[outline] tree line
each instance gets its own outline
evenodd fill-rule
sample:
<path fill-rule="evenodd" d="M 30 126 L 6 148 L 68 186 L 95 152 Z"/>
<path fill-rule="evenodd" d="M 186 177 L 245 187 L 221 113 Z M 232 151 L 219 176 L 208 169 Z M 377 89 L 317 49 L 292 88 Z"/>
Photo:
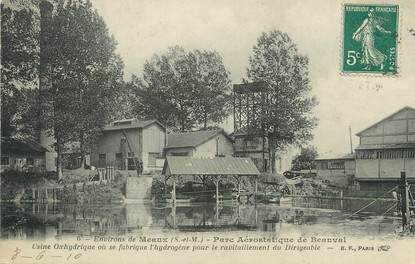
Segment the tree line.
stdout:
<path fill-rule="evenodd" d="M 44 32 L 40 33 L 40 22 L 39 1 L 31 0 L 19 6 L 8 6 L 1 4 L 2 19 L 1 28 L 1 66 L 1 130 L 2 136 L 22 135 L 38 139 L 40 131 L 46 131 L 57 140 L 54 146 L 58 153 L 58 167 L 60 162 L 59 157 L 65 144 L 76 141 L 80 143 L 80 153 L 84 156 L 93 146 L 104 125 L 116 119 L 136 117 L 140 119 L 157 119 L 171 131 L 188 131 L 216 127 L 232 113 L 232 94 L 230 74 L 226 69 L 221 55 L 216 51 L 197 50 L 187 51 L 179 46 L 169 47 L 166 53 L 155 54 L 145 62 L 142 78 L 134 75 L 128 81 L 124 81 L 122 58 L 116 53 L 117 41 L 110 34 L 105 22 L 89 1 L 75 0 L 54 0 L 52 16 Z M 300 146 L 312 139 L 312 131 L 317 124 L 317 119 L 311 114 L 318 101 L 312 95 L 308 77 L 308 58 L 298 53 L 297 47 L 286 33 L 275 30 L 260 35 L 249 58 L 246 82 L 259 81 L 265 84 L 270 100 L 267 111 L 267 121 L 273 129 L 270 133 L 270 149 L 275 158 L 275 151 L 284 149 L 288 145 Z M 40 70 L 46 71 L 49 85 L 39 90 Z"/>

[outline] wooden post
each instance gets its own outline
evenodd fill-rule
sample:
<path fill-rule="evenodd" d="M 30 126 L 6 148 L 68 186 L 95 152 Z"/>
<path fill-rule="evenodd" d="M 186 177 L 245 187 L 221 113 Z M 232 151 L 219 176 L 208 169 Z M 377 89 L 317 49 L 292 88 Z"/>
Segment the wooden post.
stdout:
<path fill-rule="evenodd" d="M 176 229 L 177 225 L 176 209 L 176 204 L 174 203 L 172 207 L 172 216 L 173 224 L 173 228 Z"/>
<path fill-rule="evenodd" d="M 203 177 L 202 175 L 202 190 L 205 191 L 206 191 L 206 177 L 208 177 L 204 175 Z"/>
<path fill-rule="evenodd" d="M 256 203 L 254 207 L 255 211 L 255 225 L 257 228 L 258 224 L 258 214 L 257 205 Z"/>
<path fill-rule="evenodd" d="M 409 203 L 409 196 L 408 198 L 409 190 L 408 185 L 406 179 L 406 174 L 405 172 L 401 172 L 401 198 L 402 200 L 401 205 L 402 223 L 403 231 L 409 223 L 410 212 Z"/>
<path fill-rule="evenodd" d="M 164 194 L 166 197 L 167 191 L 167 177 L 165 174 L 164 179 Z"/>
<path fill-rule="evenodd" d="M 237 216 L 238 214 L 237 218 L 238 216 L 238 221 L 237 221 L 239 225 L 241 221 L 240 217 L 241 219 L 241 207 L 238 203 L 238 212 Z"/>
<path fill-rule="evenodd" d="M 219 204 L 219 184 L 220 176 L 216 176 L 216 203 Z"/>
<path fill-rule="evenodd" d="M 219 204 L 217 201 L 216 206 L 216 224 L 214 225 L 218 226 L 219 224 Z"/>
<path fill-rule="evenodd" d="M 177 176 L 173 175 L 173 188 L 171 197 L 173 202 L 173 205 L 175 208 L 176 204 L 176 177 Z"/>
<path fill-rule="evenodd" d="M 257 202 L 258 188 L 258 176 L 254 176 L 255 178 L 255 200 L 254 198 L 255 204 Z"/>

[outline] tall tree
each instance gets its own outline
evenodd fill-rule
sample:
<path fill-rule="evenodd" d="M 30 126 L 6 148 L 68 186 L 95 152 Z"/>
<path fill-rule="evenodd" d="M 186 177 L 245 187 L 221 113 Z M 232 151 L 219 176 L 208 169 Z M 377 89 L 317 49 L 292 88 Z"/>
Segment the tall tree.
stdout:
<path fill-rule="evenodd" d="M 302 147 L 300 153 L 295 156 L 292 162 L 293 168 L 293 170 L 307 170 L 316 169 L 314 161 L 318 156 L 317 150 L 314 146 L 310 146 L 308 147 Z"/>
<path fill-rule="evenodd" d="M 14 121 L 15 117 L 19 112 L 19 103 L 21 95 L 21 89 L 32 89 L 38 86 L 39 43 L 38 37 L 39 29 L 37 21 L 38 17 L 35 11 L 28 9 L 13 9 L 1 3 L 1 12 L 2 16 L 1 21 L 1 111 L 1 136 L 10 136 L 16 132 Z"/>
<path fill-rule="evenodd" d="M 102 128 L 108 121 L 111 110 L 117 109 L 113 102 L 116 94 L 113 88 L 122 82 L 123 61 L 115 52 L 116 46 L 116 40 L 110 36 L 104 20 L 92 7 L 92 4 L 88 1 L 77 0 L 67 1 L 60 0 L 56 6 L 50 26 L 50 39 L 45 49 L 47 60 L 51 67 L 51 86 L 47 94 L 49 104 L 53 114 L 46 124 L 50 125 L 54 132 L 54 136 L 57 141 L 57 149 L 61 148 L 63 144 L 72 141 L 79 141 L 83 165 L 85 153 L 93 145 L 98 134 Z"/>
<path fill-rule="evenodd" d="M 55 148 L 58 153 L 58 173 L 61 172 L 61 155 L 65 144 L 75 141 L 80 143 L 80 151 L 84 161 L 85 154 L 95 142 L 96 137 L 112 115 L 112 111 L 116 111 L 118 107 L 115 103 L 117 96 L 117 90 L 113 88 L 122 85 L 123 63 L 120 57 L 115 53 L 116 45 L 115 39 L 110 36 L 104 20 L 93 8 L 89 1 L 75 0 L 54 0 L 52 5 L 46 4 L 54 9 L 52 15 L 48 21 L 39 19 L 39 2 L 45 6 L 44 2 L 34 0 L 26 2 L 16 11 L 2 7 L 2 34 L 4 28 L 6 33 L 2 35 L 2 67 L 2 87 L 7 86 L 12 91 L 19 91 L 21 100 L 18 111 L 13 115 L 20 120 L 22 131 L 27 132 L 36 128 L 47 133 L 56 140 Z M 27 81 L 33 81 L 41 87 L 38 91 L 26 90 L 20 79 Z M 23 14 L 19 21 L 14 21 L 19 14 Z M 20 81 L 18 88 L 14 87 L 16 80 Z M 39 32 L 42 20 L 42 33 Z"/>
<path fill-rule="evenodd" d="M 197 107 L 194 108 L 195 121 L 197 121 L 198 125 L 205 129 L 221 122 L 228 116 L 230 109 L 230 85 L 229 74 L 224 67 L 222 59 L 217 52 L 201 51 L 196 50 L 193 55 L 196 62 L 195 75 L 194 83 L 196 87 L 196 97 Z"/>
<path fill-rule="evenodd" d="M 137 113 L 147 118 L 154 118 L 166 125 L 169 129 L 179 131 L 189 131 L 199 126 L 205 127 L 216 124 L 222 121 L 229 114 L 230 84 L 229 75 L 224 66 L 221 56 L 216 52 L 212 52 L 195 50 L 194 52 L 185 52 L 183 48 L 177 46 L 170 47 L 167 53 L 160 55 L 154 55 L 151 60 L 146 62 L 144 66 L 144 71 L 143 82 L 137 81 L 135 83 L 141 87 L 141 98 Z"/>
<path fill-rule="evenodd" d="M 272 171 L 275 171 L 275 151 L 282 150 L 287 146 L 300 146 L 313 138 L 312 131 L 317 124 L 317 118 L 313 117 L 312 112 L 313 107 L 317 105 L 317 101 L 315 97 L 309 95 L 311 88 L 308 76 L 308 58 L 299 54 L 296 46 L 287 34 L 276 30 L 267 33 L 263 33 L 258 39 L 253 49 L 253 54 L 249 58 L 249 66 L 247 70 L 247 75 L 250 81 L 259 82 L 263 83 L 268 92 L 267 119 L 269 130 L 269 145 L 272 163 Z"/>

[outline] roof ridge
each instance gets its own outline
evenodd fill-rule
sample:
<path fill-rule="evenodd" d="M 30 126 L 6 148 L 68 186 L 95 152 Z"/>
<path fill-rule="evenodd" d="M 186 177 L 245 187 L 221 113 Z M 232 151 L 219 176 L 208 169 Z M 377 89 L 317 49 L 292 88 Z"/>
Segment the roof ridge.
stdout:
<path fill-rule="evenodd" d="M 366 128 L 355 134 L 357 136 L 359 136 L 364 132 L 370 129 L 387 120 L 393 116 L 405 110 L 410 110 L 415 111 L 415 108 L 411 107 L 407 105 L 400 109 L 387 116 L 379 121 L 378 121 Z"/>

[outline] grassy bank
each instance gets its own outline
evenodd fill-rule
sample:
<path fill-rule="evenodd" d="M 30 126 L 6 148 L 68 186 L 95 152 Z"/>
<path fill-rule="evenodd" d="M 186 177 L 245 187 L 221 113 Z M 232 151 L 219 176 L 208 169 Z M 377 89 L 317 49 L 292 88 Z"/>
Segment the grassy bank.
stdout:
<path fill-rule="evenodd" d="M 72 170 L 64 172 L 63 180 L 59 182 L 55 179 L 46 178 L 44 174 L 12 171 L 3 172 L 1 176 L 1 200 L 11 202 L 40 202 L 40 199 L 33 199 L 31 189 L 42 189 L 46 188 L 50 189 L 55 188 L 56 190 L 55 202 L 70 204 L 99 204 L 118 203 L 123 201 L 125 190 L 125 183 L 127 175 L 115 171 L 113 180 L 109 182 L 90 182 L 91 176 L 97 172 L 88 170 Z M 49 195 L 48 200 L 53 199 Z"/>

